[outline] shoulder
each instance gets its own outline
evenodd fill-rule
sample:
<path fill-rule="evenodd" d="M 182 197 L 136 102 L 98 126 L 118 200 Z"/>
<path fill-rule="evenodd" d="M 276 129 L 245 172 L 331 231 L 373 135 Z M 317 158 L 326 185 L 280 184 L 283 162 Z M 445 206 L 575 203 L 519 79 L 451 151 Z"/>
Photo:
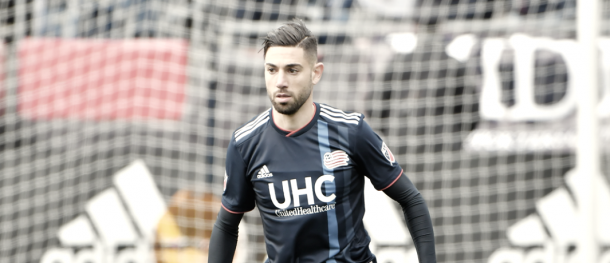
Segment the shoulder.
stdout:
<path fill-rule="evenodd" d="M 334 107 L 324 104 L 320 103 L 320 118 L 328 122 L 329 122 L 351 126 L 354 128 L 358 127 L 363 122 L 364 116 L 363 114 L 355 112 L 344 111 Z"/>
<path fill-rule="evenodd" d="M 270 109 L 267 109 L 253 118 L 237 129 L 234 132 L 232 136 L 235 143 L 239 143 L 246 140 L 256 134 L 263 129 L 264 125 L 269 122 L 270 118 Z"/>

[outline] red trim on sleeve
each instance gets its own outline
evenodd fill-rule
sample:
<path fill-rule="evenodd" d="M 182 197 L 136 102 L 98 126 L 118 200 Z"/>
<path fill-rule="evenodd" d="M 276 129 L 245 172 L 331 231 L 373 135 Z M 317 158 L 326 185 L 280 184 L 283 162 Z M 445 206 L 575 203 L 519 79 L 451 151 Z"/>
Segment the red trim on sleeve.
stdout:
<path fill-rule="evenodd" d="M 379 190 L 379 191 L 383 191 L 387 189 L 393 185 L 400 177 L 403 173 L 404 170 L 401 169 L 401 173 L 397 176 L 395 180 L 392 181 L 389 185 L 384 188 Z"/>
<path fill-rule="evenodd" d="M 248 212 L 250 211 L 242 212 L 238 212 L 232 211 L 227 208 L 222 204 L 221 203 L 222 208 L 223 208 L 228 212 L 234 214 L 243 214 L 247 212 Z"/>

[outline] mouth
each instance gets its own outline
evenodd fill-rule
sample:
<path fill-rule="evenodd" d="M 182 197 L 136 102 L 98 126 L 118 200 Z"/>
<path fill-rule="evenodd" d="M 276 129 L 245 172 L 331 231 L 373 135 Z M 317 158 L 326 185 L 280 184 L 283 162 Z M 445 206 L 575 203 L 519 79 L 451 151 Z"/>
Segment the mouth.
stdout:
<path fill-rule="evenodd" d="M 290 100 L 291 96 L 289 94 L 283 93 L 276 93 L 276 95 L 275 97 L 277 102 L 280 103 L 288 103 Z"/>

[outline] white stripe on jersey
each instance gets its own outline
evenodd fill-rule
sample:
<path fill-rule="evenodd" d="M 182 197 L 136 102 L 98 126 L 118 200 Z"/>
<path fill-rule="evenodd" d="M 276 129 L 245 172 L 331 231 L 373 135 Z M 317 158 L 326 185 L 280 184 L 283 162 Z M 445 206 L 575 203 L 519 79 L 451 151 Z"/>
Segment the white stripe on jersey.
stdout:
<path fill-rule="evenodd" d="M 251 133 L 254 130 L 260 126 L 266 123 L 269 119 L 269 111 L 267 110 L 259 115 L 258 117 L 241 128 L 237 130 L 234 134 L 236 142 L 240 139 Z"/>
<path fill-rule="evenodd" d="M 258 115 L 257 118 L 253 120 L 236 131 L 235 132 L 235 136 L 239 136 L 240 134 L 249 130 L 258 123 L 261 119 L 266 117 L 269 115 L 269 111 L 267 110 Z"/>
<path fill-rule="evenodd" d="M 330 119 L 335 121 L 339 121 L 348 123 L 352 123 L 357 125 L 361 118 L 361 114 L 359 113 L 347 113 L 341 110 L 325 105 L 321 104 L 321 115 L 322 115 Z"/>
<path fill-rule="evenodd" d="M 336 117 L 342 118 L 359 121 L 361 117 L 352 115 L 347 115 L 330 111 L 323 109 L 320 111 L 323 112 L 329 115 Z"/>
<path fill-rule="evenodd" d="M 339 118 L 333 117 L 324 112 L 321 112 L 320 115 L 325 117 L 331 120 L 339 122 L 349 123 L 353 124 L 358 125 L 359 121 L 355 120 L 351 120 L 342 118 Z"/>
<path fill-rule="evenodd" d="M 257 128 L 265 124 L 269 119 L 268 115 L 267 117 L 266 117 L 249 130 L 248 131 L 243 133 L 240 135 L 235 137 L 236 142 L 240 140 L 242 138 L 248 135 Z"/>
<path fill-rule="evenodd" d="M 360 118 L 361 113 L 347 113 L 343 111 L 336 108 L 331 107 L 326 105 L 321 104 L 321 108 L 322 110 L 335 113 L 340 114 L 346 117 L 350 116 Z"/>

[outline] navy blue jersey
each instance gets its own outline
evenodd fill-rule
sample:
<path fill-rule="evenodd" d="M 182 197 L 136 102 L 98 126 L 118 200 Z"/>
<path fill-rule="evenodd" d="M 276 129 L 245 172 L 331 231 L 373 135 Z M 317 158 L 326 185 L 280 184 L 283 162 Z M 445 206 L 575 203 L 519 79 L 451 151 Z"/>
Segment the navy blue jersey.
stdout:
<path fill-rule="evenodd" d="M 257 205 L 262 219 L 269 262 L 359 262 L 370 262 L 374 257 L 368 247 L 370 239 L 363 225 L 364 205 L 364 176 L 368 177 L 376 189 L 383 190 L 389 187 L 400 177 L 402 170 L 383 141 L 363 120 L 364 116 L 359 113 L 347 113 L 327 105 L 315 103 L 316 113 L 307 125 L 296 131 L 287 131 L 275 126 L 272 109 L 267 110 L 234 132 L 227 153 L 225 183 L 222 205 L 230 213 L 243 213 L 251 210 Z"/>

